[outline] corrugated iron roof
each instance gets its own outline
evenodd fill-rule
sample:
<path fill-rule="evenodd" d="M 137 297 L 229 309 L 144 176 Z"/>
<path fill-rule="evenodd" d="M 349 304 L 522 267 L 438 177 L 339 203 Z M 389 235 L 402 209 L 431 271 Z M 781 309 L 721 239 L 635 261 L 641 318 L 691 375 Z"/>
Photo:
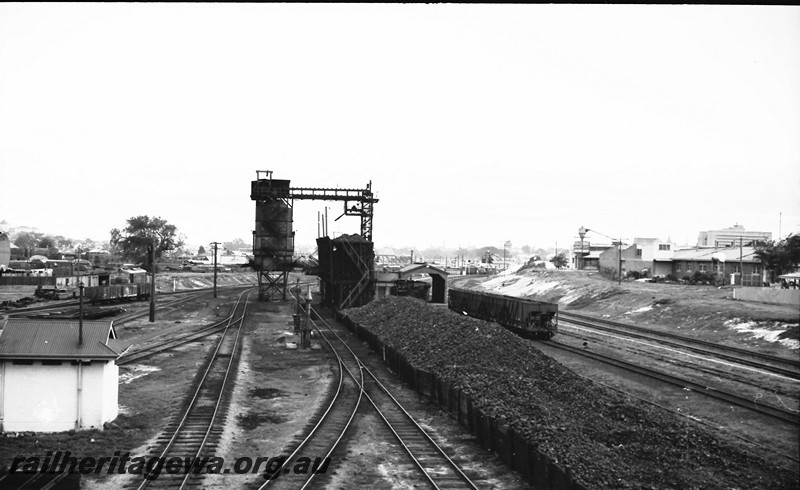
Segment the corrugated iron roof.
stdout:
<path fill-rule="evenodd" d="M 725 262 L 738 262 L 740 259 L 744 262 L 760 262 L 760 259 L 756 256 L 754 247 L 743 247 L 740 252 L 740 247 L 722 248 L 701 248 L 677 250 L 673 253 L 672 260 L 675 261 L 685 260 L 696 261 L 709 261 L 722 259 Z"/>
<path fill-rule="evenodd" d="M 0 336 L 0 359 L 116 359 L 120 353 L 110 344 L 110 340 L 116 339 L 112 321 L 83 321 L 83 342 L 79 347 L 79 322 L 75 320 L 46 320 L 8 319 Z"/>

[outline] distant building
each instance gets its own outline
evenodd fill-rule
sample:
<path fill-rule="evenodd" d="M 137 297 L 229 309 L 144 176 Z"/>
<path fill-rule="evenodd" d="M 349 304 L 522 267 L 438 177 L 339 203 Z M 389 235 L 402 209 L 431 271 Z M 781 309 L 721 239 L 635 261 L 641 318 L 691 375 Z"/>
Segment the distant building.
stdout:
<path fill-rule="evenodd" d="M 81 329 L 77 320 L 37 320 L 9 319 L 0 333 L 0 431 L 7 432 L 35 431 L 40 432 L 58 432 L 76 429 L 103 428 L 103 424 L 116 418 L 118 414 L 118 368 L 116 361 L 120 354 L 112 321 L 84 321 Z"/>
<path fill-rule="evenodd" d="M 623 260 L 626 266 L 626 271 L 637 271 L 645 277 L 664 276 L 668 275 L 671 271 L 672 267 L 672 258 L 676 247 L 674 243 L 654 238 L 634 238 L 635 250 L 627 255 L 623 253 Z"/>
<path fill-rule="evenodd" d="M 755 252 L 755 248 L 751 246 L 740 247 L 735 245 L 724 249 L 706 248 L 698 248 L 680 250 L 676 251 L 672 258 L 672 274 L 679 279 L 692 277 L 696 273 L 703 273 L 715 276 L 724 284 L 734 283 L 745 286 L 762 286 L 766 280 L 766 274 L 764 268 Z"/>
<path fill-rule="evenodd" d="M 746 231 L 742 225 L 737 224 L 732 227 L 718 230 L 701 231 L 699 234 L 697 245 L 701 247 L 719 247 L 724 248 L 733 245 L 739 245 L 741 239 L 742 245 L 748 245 L 755 241 L 764 241 L 772 239 L 772 232 Z"/>
<path fill-rule="evenodd" d="M 593 243 L 588 240 L 574 242 L 573 249 L 573 264 L 576 269 L 587 270 L 599 270 L 599 261 L 601 253 L 612 247 L 612 244 Z"/>
<path fill-rule="evenodd" d="M 406 264 L 400 258 L 394 249 L 384 248 L 379 249 L 375 248 L 375 263 L 376 269 L 389 270 L 395 271 Z"/>

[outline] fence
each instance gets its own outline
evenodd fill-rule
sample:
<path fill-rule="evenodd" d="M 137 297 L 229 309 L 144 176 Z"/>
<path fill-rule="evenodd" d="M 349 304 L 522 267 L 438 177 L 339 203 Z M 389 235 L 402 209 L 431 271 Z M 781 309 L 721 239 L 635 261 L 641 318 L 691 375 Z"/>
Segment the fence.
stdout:
<path fill-rule="evenodd" d="M 762 287 L 758 288 L 746 288 L 734 288 L 733 293 L 733 298 L 739 300 L 757 302 L 771 304 L 775 304 L 796 306 L 800 306 L 800 290 L 771 288 Z"/>

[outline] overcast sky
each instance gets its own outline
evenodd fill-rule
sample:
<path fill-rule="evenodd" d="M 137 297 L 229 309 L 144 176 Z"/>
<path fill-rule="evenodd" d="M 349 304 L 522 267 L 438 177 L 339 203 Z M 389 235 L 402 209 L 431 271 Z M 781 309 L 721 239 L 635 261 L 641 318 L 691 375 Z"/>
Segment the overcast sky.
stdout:
<path fill-rule="evenodd" d="M 695 244 L 699 231 L 741 225 L 750 230 L 800 234 L 800 8 L 779 6 L 485 5 L 108 4 L 12 4 L 0 4 L 0 220 L 74 238 L 108 239 L 109 231 L 137 215 L 160 216 L 179 228 L 193 246 L 241 238 L 250 243 L 256 209 L 248 194 L 257 170 L 272 170 L 274 178 L 291 180 L 292 186 L 364 188 L 370 180 L 380 202 L 375 205 L 374 238 L 377 246 L 513 246 L 562 247 L 576 240 L 580 225 L 613 236 L 658 238 Z M 294 221 L 298 245 L 312 243 L 317 234 L 317 213 L 329 205 L 330 232 L 358 233 L 359 218 L 343 217 L 341 202 L 295 202 Z"/>

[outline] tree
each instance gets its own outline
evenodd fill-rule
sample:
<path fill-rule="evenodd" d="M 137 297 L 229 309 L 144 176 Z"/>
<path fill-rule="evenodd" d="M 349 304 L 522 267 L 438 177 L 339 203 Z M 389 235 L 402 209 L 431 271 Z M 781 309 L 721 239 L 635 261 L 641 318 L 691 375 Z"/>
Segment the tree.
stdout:
<path fill-rule="evenodd" d="M 566 268 L 568 266 L 569 262 L 564 252 L 563 252 L 556 255 L 550 260 L 555 266 L 558 269 Z"/>
<path fill-rule="evenodd" d="M 145 215 L 133 217 L 127 220 L 127 226 L 121 231 L 113 228 L 110 232 L 111 238 L 110 242 L 112 246 L 118 248 L 122 256 L 126 260 L 145 265 L 147 270 L 152 270 L 150 266 L 150 253 L 154 252 L 156 259 L 160 258 L 164 251 L 171 250 L 183 244 L 176 236 L 177 227 L 158 217 L 150 217 Z"/>
<path fill-rule="evenodd" d="M 65 249 L 69 249 L 73 248 L 74 244 L 73 240 L 64 237 L 64 236 L 59 235 L 54 237 L 53 237 L 59 249 L 63 250 Z"/>
<path fill-rule="evenodd" d="M 36 247 L 43 234 L 39 233 L 26 232 L 22 232 L 17 235 L 14 241 L 14 245 L 22 249 L 28 249 Z"/>
<path fill-rule="evenodd" d="M 56 240 L 52 236 L 46 235 L 39 239 L 37 246 L 40 249 L 47 249 L 46 255 L 50 258 L 60 258 L 59 254 L 59 250 L 56 244 Z"/>
<path fill-rule="evenodd" d="M 200 255 L 204 255 L 206 253 L 205 248 L 201 245 L 198 249 L 197 255 L 200 256 Z"/>
<path fill-rule="evenodd" d="M 51 250 L 58 250 L 56 241 L 53 237 L 49 236 L 44 236 L 37 242 L 37 247 L 41 248 L 45 248 Z"/>
<path fill-rule="evenodd" d="M 796 270 L 800 264 L 800 235 L 793 234 L 780 241 L 772 241 L 760 242 L 755 245 L 755 254 L 759 259 L 766 270 L 771 271 L 773 281 L 777 276 Z"/>

